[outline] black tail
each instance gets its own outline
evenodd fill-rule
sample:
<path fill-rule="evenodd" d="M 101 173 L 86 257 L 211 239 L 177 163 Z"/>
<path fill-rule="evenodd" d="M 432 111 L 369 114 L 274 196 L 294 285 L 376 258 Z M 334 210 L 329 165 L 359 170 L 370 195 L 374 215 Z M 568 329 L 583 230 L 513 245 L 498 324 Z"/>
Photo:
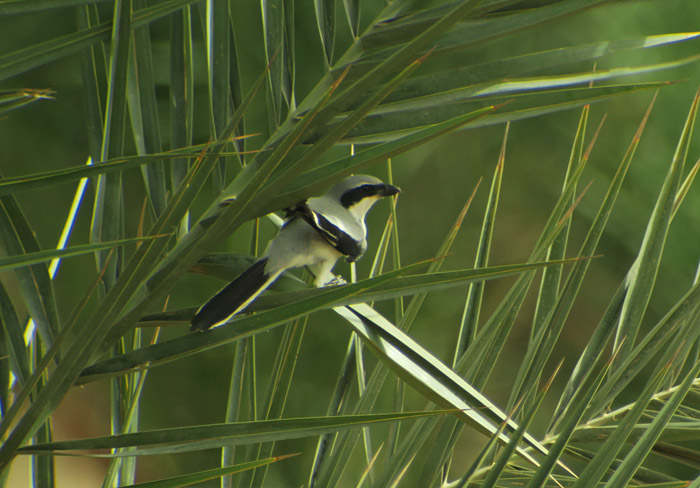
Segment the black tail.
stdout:
<path fill-rule="evenodd" d="M 232 316 L 237 313 L 246 306 L 272 282 L 277 277 L 268 275 L 265 271 L 267 257 L 256 262 L 214 296 L 199 309 L 192 320 L 190 330 L 199 330 L 203 331 L 227 321 Z"/>

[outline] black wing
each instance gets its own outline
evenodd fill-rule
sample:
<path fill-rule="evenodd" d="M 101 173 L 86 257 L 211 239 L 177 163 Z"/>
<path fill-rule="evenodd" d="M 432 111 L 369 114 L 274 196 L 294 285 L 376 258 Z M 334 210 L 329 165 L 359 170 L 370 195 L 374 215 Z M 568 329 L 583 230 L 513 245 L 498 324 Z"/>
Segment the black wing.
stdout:
<path fill-rule="evenodd" d="M 333 247 L 339 252 L 347 257 L 347 261 L 353 261 L 361 257 L 364 252 L 364 240 L 359 240 L 342 229 L 320 213 L 316 212 L 310 208 L 306 202 L 302 202 L 292 207 L 288 208 L 285 215 L 290 218 L 301 217 L 313 228 Z"/>

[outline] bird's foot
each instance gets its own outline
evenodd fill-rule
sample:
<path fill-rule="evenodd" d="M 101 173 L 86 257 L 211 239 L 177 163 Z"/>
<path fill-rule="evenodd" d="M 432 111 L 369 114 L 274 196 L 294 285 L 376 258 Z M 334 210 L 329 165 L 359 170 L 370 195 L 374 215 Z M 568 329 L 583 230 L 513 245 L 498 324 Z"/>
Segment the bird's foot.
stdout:
<path fill-rule="evenodd" d="M 347 284 L 346 280 L 341 276 L 337 275 L 338 276 L 334 276 L 334 278 L 327 282 L 326 282 L 324 286 L 335 286 Z"/>

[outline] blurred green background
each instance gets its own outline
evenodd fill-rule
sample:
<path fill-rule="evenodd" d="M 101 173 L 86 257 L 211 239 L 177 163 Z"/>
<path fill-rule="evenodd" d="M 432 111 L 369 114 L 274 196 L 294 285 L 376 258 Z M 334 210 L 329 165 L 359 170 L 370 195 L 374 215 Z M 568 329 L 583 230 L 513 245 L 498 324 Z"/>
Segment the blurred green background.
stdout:
<path fill-rule="evenodd" d="M 459 131 L 393 159 L 393 180 L 402 190 L 397 209 L 402 264 L 431 258 L 479 180 L 483 180 L 446 267 L 461 268 L 472 266 L 488 189 L 504 134 L 504 125 Z M 570 368 L 635 256 L 688 109 L 700 81 L 700 65 L 695 63 L 648 77 L 678 82 L 661 90 L 612 219 L 560 342 L 565 368 Z M 512 123 L 508 137 L 503 188 L 491 257 L 492 265 L 525 262 L 561 187 L 580 110 L 573 110 Z M 83 164 L 88 153 L 79 55 L 75 55 L 0 83 L 0 89 L 48 88 L 56 91 L 55 97 L 13 112 L 0 120 L 0 170 L 3 176 L 15 176 Z M 700 25 L 700 3 L 696 0 L 670 0 L 662 2 L 618 2 L 499 40 L 466 55 L 485 60 L 586 42 L 697 30 Z M 142 428 L 154 428 L 223 419 L 234 345 L 229 345 L 154 369 L 146 384 Z M 581 182 L 593 184 L 575 213 L 571 249 L 576 249 L 654 93 L 647 91 L 592 105 L 590 131 L 607 116 Z M 285 416 L 324 414 L 350 332 L 329 312 L 320 312 L 310 318 Z M 644 323 L 651 324 L 676 300 L 695 276 L 700 246 L 700 191 L 692 189 L 671 230 L 661 274 Z M 460 320 L 465 289 L 453 289 L 429 295 L 411 336 L 446 361 Z M 107 383 L 102 382 L 75 390 L 59 408 L 56 417 L 57 438 L 71 438 L 108 433 Z M 74 13 L 60 8 L 48 14 L 5 16 L 0 19 L 0 55 L 75 30 Z M 72 184 L 19 194 L 18 199 L 43 248 L 54 247 L 74 192 Z M 297 75 L 298 101 L 312 87 L 322 72 L 322 55 L 311 2 L 296 7 L 296 23 Z M 240 2 L 240 21 L 236 26 L 244 92 L 264 67 L 259 2 Z M 57 278 L 57 297 L 62 317 L 68 315 L 94 274 L 95 263 L 90 256 L 64 262 Z M 530 325 L 521 318 L 511 339 L 509 354 L 503 355 L 485 391 L 498 405 L 506 401 L 513 372 L 522 354 Z M 147 458 L 139 461 L 142 479 L 150 479 L 149 470 L 167 473 L 219 465 L 218 453 L 204 452 L 168 458 Z M 160 111 L 168 114 L 168 21 L 151 24 Z M 700 53 L 700 39 L 614 58 L 600 68 L 648 63 Z M 198 306 L 223 284 L 209 277 L 191 276 L 173 289 L 168 307 Z M 126 174 L 128 233 L 134 234 L 143 197 L 143 184 L 137 169 Z M 370 257 L 389 213 L 388 203 L 380 203 L 370 216 Z M 495 307 L 511 282 L 507 280 L 488 283 L 483 318 Z M 60 472 L 78 467 L 85 478 L 92 469 L 99 474 L 106 461 L 59 460 Z M 274 354 L 281 329 L 257 337 L 258 355 Z M 198 93 L 204 91 L 203 46 L 195 46 L 195 107 Z M 220 250 L 248 251 L 249 235 L 243 230 L 221 245 Z M 209 135 L 203 109 L 197 109 L 194 143 L 205 142 Z M 81 214 L 71 243 L 88 242 L 89 214 Z M 260 97 L 258 123 L 248 123 L 246 133 L 268 133 L 264 118 L 264 97 Z M 286 472 L 304 463 L 282 463 L 269 474 L 285 480 Z M 410 391 L 407 408 L 422 409 L 425 401 Z M 464 442 L 465 456 L 484 440 L 477 436 Z M 700 154 L 700 141 L 693 142 L 688 163 L 694 163 Z M 365 276 L 372 261 L 368 256 L 358 264 L 359 277 Z M 392 410 L 392 391 L 386 391 L 380 411 Z M 387 165 L 377 165 L 368 172 L 386 179 Z M 393 303 L 379 304 L 379 310 L 393 317 Z M 165 329 L 165 337 L 183 334 L 183 328 Z M 350 276 L 346 263 L 335 267 L 342 276 Z M 314 452 L 315 440 L 309 439 L 304 456 Z M 274 232 L 267 222 L 262 222 L 268 236 Z M 317 364 L 336 365 L 336 369 L 317 368 Z M 11 277 L 2 276 L 11 288 Z M 343 146 L 335 154 L 350 151 Z"/>

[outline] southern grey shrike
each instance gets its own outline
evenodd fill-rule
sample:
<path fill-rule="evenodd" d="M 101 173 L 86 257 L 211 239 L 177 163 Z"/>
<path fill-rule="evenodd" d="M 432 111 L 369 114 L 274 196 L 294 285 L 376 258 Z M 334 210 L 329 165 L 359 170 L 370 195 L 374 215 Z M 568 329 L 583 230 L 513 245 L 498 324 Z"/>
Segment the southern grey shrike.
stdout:
<path fill-rule="evenodd" d="M 379 198 L 397 194 L 399 189 L 372 176 L 364 175 L 353 175 L 333 186 L 325 195 L 308 199 L 286 209 L 285 222 L 276 238 L 272 240 L 261 258 L 199 308 L 192 320 L 190 329 L 203 331 L 222 324 L 244 309 L 285 271 L 292 268 L 308 266 L 316 276 L 315 285 L 319 287 L 338 282 L 331 271 L 338 258 L 344 255 L 348 263 L 359 259 L 367 249 L 365 217 L 368 211 Z"/>

